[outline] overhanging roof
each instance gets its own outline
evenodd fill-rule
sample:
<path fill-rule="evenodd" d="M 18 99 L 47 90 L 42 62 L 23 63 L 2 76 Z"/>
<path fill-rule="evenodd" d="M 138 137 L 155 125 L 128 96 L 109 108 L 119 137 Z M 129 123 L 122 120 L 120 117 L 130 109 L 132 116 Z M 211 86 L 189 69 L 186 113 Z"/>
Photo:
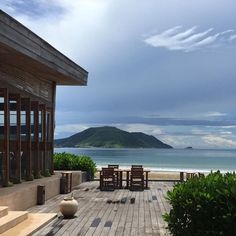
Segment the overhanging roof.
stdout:
<path fill-rule="evenodd" d="M 86 85 L 87 83 L 88 72 L 68 58 L 53 47 L 44 40 L 31 31 L 13 18 L 1 10 L 0 11 L 0 61 L 1 67 L 7 66 L 11 66 L 19 68 L 31 73 L 37 77 L 56 82 L 57 85 Z"/>

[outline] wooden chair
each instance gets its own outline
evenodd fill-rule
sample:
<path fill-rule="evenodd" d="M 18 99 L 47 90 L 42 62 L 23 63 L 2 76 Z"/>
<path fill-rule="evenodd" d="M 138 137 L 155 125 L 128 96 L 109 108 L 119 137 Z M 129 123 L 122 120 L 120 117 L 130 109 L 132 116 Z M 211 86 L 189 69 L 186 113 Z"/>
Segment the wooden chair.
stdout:
<path fill-rule="evenodd" d="M 143 168 L 134 167 L 136 168 L 131 168 L 130 183 L 130 189 L 131 191 L 139 189 L 143 191 L 144 189 L 144 173 Z"/>
<path fill-rule="evenodd" d="M 119 182 L 121 177 L 120 177 L 118 172 L 115 172 L 115 175 L 116 187 L 119 187 Z M 108 164 L 108 168 L 119 169 L 119 165 L 113 164 Z"/>
<path fill-rule="evenodd" d="M 110 190 L 114 191 L 114 190 L 116 186 L 116 182 L 115 177 L 114 168 L 102 168 L 102 170 L 100 174 L 100 189 L 101 191 L 106 190 Z"/>

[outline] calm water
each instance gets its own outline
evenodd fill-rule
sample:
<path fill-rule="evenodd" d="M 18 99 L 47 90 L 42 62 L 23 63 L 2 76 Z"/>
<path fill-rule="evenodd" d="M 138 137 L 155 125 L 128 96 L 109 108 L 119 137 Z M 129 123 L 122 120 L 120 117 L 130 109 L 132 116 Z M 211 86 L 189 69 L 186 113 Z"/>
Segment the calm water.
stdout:
<path fill-rule="evenodd" d="M 166 171 L 179 171 L 183 170 L 202 171 L 218 170 L 225 171 L 236 171 L 236 150 L 208 150 L 186 149 L 109 149 L 91 148 L 87 149 L 83 148 L 55 148 L 55 152 L 67 152 L 75 154 L 83 155 L 87 155 L 91 157 L 96 163 L 98 167 L 105 166 L 109 163 L 110 164 L 118 164 L 123 167 L 128 167 L 132 164 L 141 164 L 148 168 L 153 170 Z"/>

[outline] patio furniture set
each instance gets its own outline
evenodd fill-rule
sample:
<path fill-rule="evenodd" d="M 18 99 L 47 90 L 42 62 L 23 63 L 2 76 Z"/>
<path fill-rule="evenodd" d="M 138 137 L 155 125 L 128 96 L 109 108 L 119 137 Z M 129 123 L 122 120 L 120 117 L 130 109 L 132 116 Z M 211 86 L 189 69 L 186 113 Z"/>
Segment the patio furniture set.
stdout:
<path fill-rule="evenodd" d="M 110 190 L 112 191 L 116 189 L 121 189 L 125 187 L 126 188 L 132 190 L 130 191 L 137 190 L 143 190 L 148 188 L 148 174 L 151 170 L 144 170 L 142 165 L 133 165 L 132 164 L 131 169 L 121 169 L 120 170 L 119 165 L 108 165 L 108 167 L 103 168 L 99 171 L 100 173 L 100 190 Z M 125 177 L 126 185 L 127 186 L 123 186 L 123 174 L 125 174 L 126 178 Z"/>

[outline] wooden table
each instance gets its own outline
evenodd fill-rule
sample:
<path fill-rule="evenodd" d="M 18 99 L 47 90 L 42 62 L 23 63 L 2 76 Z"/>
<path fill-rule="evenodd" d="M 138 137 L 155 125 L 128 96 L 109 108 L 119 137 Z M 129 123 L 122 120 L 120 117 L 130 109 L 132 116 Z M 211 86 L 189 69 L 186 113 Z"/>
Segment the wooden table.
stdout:
<path fill-rule="evenodd" d="M 126 173 L 126 188 L 129 188 L 130 176 L 131 169 L 114 169 L 114 172 L 117 173 L 117 174 L 119 178 L 119 184 L 118 188 L 122 189 L 123 187 L 123 182 L 122 184 L 123 178 L 123 173 Z M 150 171 L 151 170 L 145 170 L 143 171 L 145 175 L 145 188 L 148 189 L 148 175 Z M 99 170 L 100 175 L 100 179 L 101 181 L 101 176 L 102 170 Z"/>

